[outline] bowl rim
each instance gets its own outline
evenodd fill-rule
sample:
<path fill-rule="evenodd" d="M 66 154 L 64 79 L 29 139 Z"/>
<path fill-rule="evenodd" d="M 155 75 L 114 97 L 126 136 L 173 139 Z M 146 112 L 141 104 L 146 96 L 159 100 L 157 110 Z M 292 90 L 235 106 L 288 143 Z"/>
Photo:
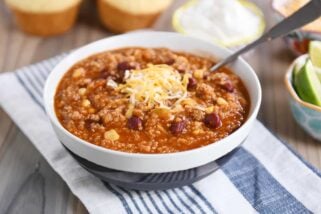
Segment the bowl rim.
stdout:
<path fill-rule="evenodd" d="M 54 110 L 54 106 L 51 110 L 50 98 L 54 98 L 48 95 L 50 87 L 54 87 L 56 91 L 58 85 L 60 82 L 63 75 L 59 78 L 59 80 L 55 86 L 49 86 L 48 81 L 55 76 L 55 70 L 67 61 L 67 59 L 71 58 L 79 52 L 95 44 L 104 42 L 104 41 L 112 38 L 116 38 L 125 37 L 129 34 L 140 34 L 147 37 L 147 34 L 157 34 L 165 36 L 173 35 L 189 38 L 193 40 L 197 40 L 199 42 L 208 43 L 213 46 L 226 52 L 232 52 L 225 48 L 190 36 L 184 35 L 174 32 L 150 31 L 139 31 L 141 32 L 136 32 L 113 36 L 98 40 L 81 47 L 75 50 L 69 54 L 54 67 L 48 77 L 45 84 L 43 97 L 44 101 L 45 107 L 46 112 L 49 117 L 51 122 L 65 135 L 66 135 L 74 141 L 83 145 L 102 152 L 125 157 L 138 158 L 154 159 L 155 158 L 165 157 L 172 158 L 170 157 L 185 156 L 196 152 L 194 151 L 201 152 L 214 145 L 225 142 L 227 138 L 231 138 L 243 130 L 246 129 L 250 122 L 254 120 L 256 117 L 260 107 L 262 98 L 262 90 L 261 85 L 256 73 L 250 65 L 241 57 L 237 59 L 237 60 L 244 65 L 254 80 L 253 83 L 258 90 L 257 95 L 257 99 L 255 103 L 251 100 L 251 107 L 252 111 L 250 111 L 248 116 L 245 122 L 236 130 L 226 137 L 225 137 L 220 140 L 202 147 L 199 147 L 189 150 L 182 151 L 170 153 L 132 153 L 110 149 L 93 144 L 76 136 L 63 127 L 61 123 L 60 123 Z M 77 59 L 74 64 L 90 56 L 102 52 L 98 51 L 99 52 L 92 53 L 86 57 Z M 68 70 L 67 68 L 63 74 L 65 74 Z M 123 46 L 126 47 L 131 47 L 129 46 Z"/>
<path fill-rule="evenodd" d="M 276 4 L 277 1 L 280 1 L 278 0 L 272 0 L 270 3 L 272 10 L 277 13 L 280 17 L 285 18 L 286 18 L 286 16 L 280 12 L 277 8 L 275 4 Z M 311 30 L 305 30 L 301 28 L 300 28 L 298 29 L 297 30 L 297 31 L 306 32 L 304 33 L 308 33 L 319 34 L 317 35 L 321 36 L 321 31 Z"/>
<path fill-rule="evenodd" d="M 257 31 L 254 35 L 252 35 L 236 40 L 232 42 L 224 42 L 214 38 L 212 38 L 212 42 L 223 47 L 231 48 L 240 46 L 245 45 L 258 38 L 263 34 L 266 27 L 266 21 L 263 13 L 261 9 L 254 3 L 247 0 L 236 0 L 239 1 L 242 6 L 252 11 L 260 20 L 259 25 Z M 171 19 L 172 26 L 175 31 L 183 34 L 188 35 L 184 28 L 180 22 L 180 17 L 183 12 L 191 7 L 193 7 L 200 0 L 189 0 L 185 2 L 185 3 L 175 10 L 172 16 L 172 21 Z"/>
<path fill-rule="evenodd" d="M 309 57 L 307 53 L 296 58 L 291 64 L 288 68 L 284 77 L 284 82 L 287 90 L 293 99 L 301 105 L 305 107 L 321 113 L 321 107 L 315 105 L 302 100 L 297 94 L 292 84 L 292 79 L 293 69 L 296 63 L 301 59 L 306 59 Z"/>

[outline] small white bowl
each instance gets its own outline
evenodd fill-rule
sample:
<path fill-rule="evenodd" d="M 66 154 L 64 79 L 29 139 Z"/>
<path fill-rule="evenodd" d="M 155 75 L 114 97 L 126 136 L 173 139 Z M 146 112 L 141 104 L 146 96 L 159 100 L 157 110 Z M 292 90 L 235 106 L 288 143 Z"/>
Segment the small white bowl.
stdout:
<path fill-rule="evenodd" d="M 184 170 L 200 166 L 215 160 L 225 155 L 241 144 L 247 136 L 257 115 L 261 102 L 261 87 L 256 74 L 250 66 L 242 59 L 238 59 L 231 67 L 234 72 L 242 79 L 250 95 L 251 105 L 249 115 L 245 123 L 237 130 L 225 138 L 217 142 L 203 147 L 181 152 L 164 154 L 147 154 L 129 153 L 107 149 L 90 143 L 83 140 L 70 133 L 61 125 L 56 116 L 54 108 L 54 97 L 57 86 L 63 76 L 74 64 L 87 57 L 97 53 L 118 48 L 131 47 L 164 47 L 176 51 L 181 51 L 206 56 L 211 56 L 219 59 L 224 58 L 231 54 L 230 51 L 201 40 L 176 33 L 162 32 L 140 32 L 116 36 L 100 40 L 85 46 L 73 52 L 59 63 L 53 70 L 49 76 L 46 83 L 44 93 L 44 99 L 45 107 L 57 136 L 64 145 L 70 150 L 76 154 L 96 164 L 109 168 L 124 171 L 140 173 L 161 173 L 175 171 Z"/>
<path fill-rule="evenodd" d="M 256 32 L 252 35 L 248 35 L 241 37 L 238 35 L 239 39 L 233 39 L 233 41 L 222 41 L 218 39 L 213 36 L 208 37 L 201 34 L 207 34 L 206 32 L 201 30 L 201 32 L 196 32 L 192 34 L 182 23 L 184 18 L 184 14 L 188 10 L 197 6 L 201 2 L 198 0 L 189 0 L 180 7 L 173 13 L 172 20 L 172 26 L 174 30 L 180 33 L 187 35 L 193 36 L 200 39 L 206 40 L 219 46 L 228 48 L 232 50 L 236 50 L 246 45 L 255 40 L 263 34 L 266 26 L 264 15 L 260 8 L 250 1 L 246 0 L 238 0 L 238 2 L 243 7 L 248 10 L 252 12 L 252 15 L 255 15 L 259 19 L 259 23 L 257 27 Z M 211 12 L 211 8 L 207 7 L 208 11 L 204 11 L 204 13 Z M 193 29 L 198 31 L 201 29 Z M 233 13 L 230 10 L 229 13 Z"/>
<path fill-rule="evenodd" d="M 297 58 L 290 66 L 287 71 L 284 79 L 287 91 L 288 91 L 290 106 L 293 116 L 297 123 L 312 137 L 317 140 L 321 141 L 321 107 L 312 104 L 304 101 L 298 96 L 294 88 L 292 83 L 293 69 L 295 65 L 298 61 L 304 60 L 308 58 L 307 53 Z"/>

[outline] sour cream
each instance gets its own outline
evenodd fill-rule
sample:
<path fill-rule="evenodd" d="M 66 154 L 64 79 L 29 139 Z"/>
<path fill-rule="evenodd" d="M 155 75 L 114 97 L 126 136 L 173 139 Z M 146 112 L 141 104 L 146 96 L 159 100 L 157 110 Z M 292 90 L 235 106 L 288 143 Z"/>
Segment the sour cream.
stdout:
<path fill-rule="evenodd" d="M 253 4 L 243 0 L 193 0 L 189 2 L 175 13 L 173 23 L 175 29 L 189 35 L 215 42 L 224 46 L 237 46 L 251 41 L 261 35 L 264 30 L 264 20 L 261 11 Z"/>

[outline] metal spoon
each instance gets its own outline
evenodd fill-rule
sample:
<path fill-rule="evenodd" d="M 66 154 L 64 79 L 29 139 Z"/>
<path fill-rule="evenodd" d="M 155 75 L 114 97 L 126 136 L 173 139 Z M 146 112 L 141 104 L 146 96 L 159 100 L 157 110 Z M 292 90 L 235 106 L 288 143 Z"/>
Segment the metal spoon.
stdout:
<path fill-rule="evenodd" d="M 214 71 L 227 64 L 233 61 L 240 55 L 250 50 L 258 45 L 267 41 L 270 41 L 274 39 L 287 34 L 294 30 L 303 26 L 311 22 L 321 16 L 321 0 L 312 0 L 296 12 L 279 23 L 273 27 L 259 38 L 253 42 L 242 48 L 233 54 L 216 64 L 209 71 Z"/>

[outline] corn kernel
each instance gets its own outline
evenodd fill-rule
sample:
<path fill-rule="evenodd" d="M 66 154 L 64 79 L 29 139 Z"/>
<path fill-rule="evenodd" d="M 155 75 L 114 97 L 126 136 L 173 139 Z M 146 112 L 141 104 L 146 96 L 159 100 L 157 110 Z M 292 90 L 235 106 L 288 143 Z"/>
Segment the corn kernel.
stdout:
<path fill-rule="evenodd" d="M 228 105 L 228 102 L 223 98 L 219 97 L 217 100 L 217 102 L 220 106 L 227 105 Z"/>
<path fill-rule="evenodd" d="M 133 104 L 129 104 L 128 109 L 125 114 L 126 118 L 128 118 L 132 117 L 134 108 L 134 105 Z"/>
<path fill-rule="evenodd" d="M 194 130 L 193 133 L 194 134 L 196 135 L 200 133 L 200 130 L 196 129 L 198 130 Z"/>
<path fill-rule="evenodd" d="M 93 108 L 91 108 L 87 111 L 92 114 L 96 112 L 97 111 Z"/>
<path fill-rule="evenodd" d="M 72 77 L 74 78 L 78 78 L 84 75 L 85 73 L 85 69 L 81 67 L 79 68 L 78 68 L 73 72 Z"/>
<path fill-rule="evenodd" d="M 204 132 L 204 130 L 200 128 L 201 129 L 195 129 L 193 132 L 193 134 L 197 135 L 205 133 Z"/>
<path fill-rule="evenodd" d="M 84 107 L 88 107 L 92 104 L 91 103 L 88 99 L 84 99 L 82 102 L 82 106 Z"/>
<path fill-rule="evenodd" d="M 197 102 L 194 100 L 190 98 L 188 98 L 184 99 L 181 103 L 184 105 L 191 106 L 197 105 Z"/>
<path fill-rule="evenodd" d="M 119 137 L 119 134 L 113 129 L 110 130 L 105 132 L 104 134 L 104 138 L 108 140 L 114 141 L 119 139 L 120 135 Z"/>
<path fill-rule="evenodd" d="M 214 106 L 210 106 L 206 108 L 205 111 L 208 115 L 209 114 L 213 112 L 214 110 Z"/>
<path fill-rule="evenodd" d="M 161 108 L 157 108 L 153 110 L 153 114 L 154 112 L 159 118 L 164 119 L 169 119 L 171 115 L 171 113 L 169 109 Z"/>
<path fill-rule="evenodd" d="M 80 88 L 78 91 L 79 94 L 83 96 L 84 95 L 86 94 L 86 88 Z"/>
<path fill-rule="evenodd" d="M 204 70 L 198 69 L 200 70 L 195 70 L 193 74 L 193 76 L 197 79 L 203 79 L 204 74 Z"/>

